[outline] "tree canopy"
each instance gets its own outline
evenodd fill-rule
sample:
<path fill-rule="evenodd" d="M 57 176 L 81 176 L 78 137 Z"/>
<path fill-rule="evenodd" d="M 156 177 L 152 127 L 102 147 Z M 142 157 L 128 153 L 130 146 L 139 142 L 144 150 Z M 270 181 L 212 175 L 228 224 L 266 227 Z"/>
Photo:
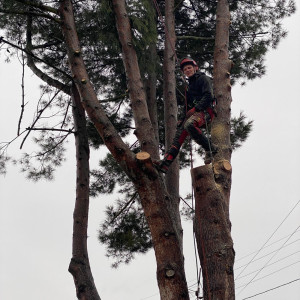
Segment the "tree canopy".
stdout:
<path fill-rule="evenodd" d="M 67 50 L 61 30 L 61 21 L 51 14 L 58 9 L 59 1 L 36 1 L 33 6 L 26 0 L 18 1 L 0 0 L 0 25 L 3 30 L 0 55 L 6 55 L 7 60 L 13 59 L 17 53 L 24 52 L 27 58 L 26 63 L 36 75 L 46 82 L 41 88 L 42 96 L 38 102 L 33 124 L 25 125 L 23 136 L 37 130 L 41 134 L 34 139 L 41 149 L 34 156 L 42 166 L 33 164 L 31 155 L 26 154 L 18 161 L 30 179 L 37 180 L 41 178 L 52 179 L 55 167 L 61 165 L 64 159 L 64 142 L 69 135 L 73 133 L 73 122 L 70 111 L 70 89 L 72 78 L 67 57 Z M 86 67 L 91 81 L 97 93 L 100 103 L 109 119 L 134 152 L 138 152 L 140 148 L 133 134 L 135 129 L 132 120 L 132 114 L 127 87 L 127 80 L 122 59 L 121 49 L 111 0 L 74 1 L 74 9 L 78 35 L 81 45 L 78 54 L 83 53 Z M 286 33 L 280 22 L 295 11 L 295 1 L 272 1 L 262 0 L 246 1 L 229 1 L 231 15 L 229 55 L 234 64 L 231 73 L 232 84 L 243 84 L 247 81 L 263 76 L 266 72 L 264 59 L 267 52 L 271 47 L 276 47 Z M 107 208 L 107 218 L 103 223 L 99 232 L 99 240 L 108 246 L 108 254 L 118 258 L 116 263 L 130 260 L 135 252 L 144 252 L 152 246 L 144 216 L 141 212 L 141 206 L 134 186 L 109 153 L 92 172 L 91 192 L 92 196 L 118 191 L 122 196 L 115 204 Z M 154 72 L 156 79 L 155 85 L 157 110 L 159 147 L 164 152 L 163 87 L 163 59 L 164 41 L 168 38 L 164 28 L 164 1 L 158 1 L 158 11 L 151 0 L 136 1 L 129 0 L 127 9 L 133 36 L 133 41 L 137 54 L 142 78 L 147 91 L 152 88 L 147 81 Z M 198 1 L 182 1 L 176 0 L 175 5 L 176 54 L 178 59 L 191 55 L 197 62 L 200 68 L 212 76 L 217 1 L 206 0 Z M 233 149 L 240 147 L 247 137 L 251 129 L 252 121 L 247 121 L 242 113 L 240 116 L 232 118 L 231 131 L 231 140 Z M 90 146 L 96 149 L 103 146 L 103 140 L 98 135 L 92 122 L 88 120 L 88 132 Z M 176 73 L 177 77 L 178 104 L 182 102 L 184 86 L 180 78 L 180 71 L 177 67 Z M 181 166 L 186 167 L 189 162 L 187 144 L 181 155 Z M 54 121 L 41 122 L 41 114 L 55 115 Z M 1 151 L 1 170 L 7 158 Z"/>

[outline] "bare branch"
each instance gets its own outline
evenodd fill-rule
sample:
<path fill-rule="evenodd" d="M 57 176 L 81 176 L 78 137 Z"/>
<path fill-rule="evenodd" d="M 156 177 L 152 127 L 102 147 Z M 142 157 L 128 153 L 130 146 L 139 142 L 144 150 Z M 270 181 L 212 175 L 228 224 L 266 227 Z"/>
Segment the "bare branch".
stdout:
<path fill-rule="evenodd" d="M 177 39 L 180 40 L 201 40 L 214 41 L 214 37 L 206 37 L 190 36 L 177 36 Z"/>
<path fill-rule="evenodd" d="M 128 202 L 121 208 L 123 209 L 119 209 L 121 210 L 115 214 L 113 218 L 110 222 L 112 225 L 113 223 L 126 209 L 130 204 L 130 208 L 129 206 L 130 209 L 131 205 L 134 201 L 138 195 L 138 194 L 139 193 L 135 192 Z"/>
<path fill-rule="evenodd" d="M 61 24 L 61 20 L 50 15 L 41 13 L 34 12 L 22 11 L 11 10 L 7 10 L 0 8 L 0 13 L 8 14 L 23 15 L 29 15 L 33 16 L 40 17 L 52 20 L 60 24 Z"/>
<path fill-rule="evenodd" d="M 46 109 L 52 102 L 61 91 L 62 90 L 58 90 L 50 100 L 45 106 L 45 107 L 40 110 L 39 111 L 37 116 L 33 123 L 30 127 L 30 128 L 34 128 L 34 126 L 40 118 L 42 114 Z M 20 148 L 21 150 L 23 146 L 32 129 L 29 129 L 21 144 Z"/>
<path fill-rule="evenodd" d="M 31 127 L 27 127 L 26 130 L 33 131 L 56 131 L 60 132 L 75 133 L 75 130 L 74 132 L 72 127 L 72 129 L 65 129 L 49 128 L 43 128 Z"/>
<path fill-rule="evenodd" d="M 2 42 L 6 44 L 11 46 L 11 47 L 15 48 L 24 52 L 33 58 L 43 63 L 44 63 L 50 67 L 54 69 L 62 74 L 67 78 L 71 80 L 72 79 L 71 76 L 70 76 L 60 69 L 50 64 L 44 60 L 35 55 L 27 50 L 15 44 L 10 42 L 2 37 L 0 37 L 0 42 Z M 65 92 L 65 90 L 61 89 L 62 90 Z"/>
<path fill-rule="evenodd" d="M 22 77 L 21 81 L 22 95 L 21 113 L 20 114 L 18 125 L 17 135 L 19 136 L 20 134 L 20 129 L 23 116 L 24 112 L 25 102 L 25 97 L 24 84 L 25 66 L 25 62 L 24 53 L 22 50 L 21 54 L 22 60 L 21 65 L 22 63 Z"/>
<path fill-rule="evenodd" d="M 16 0 L 16 1 L 25 5 L 39 9 L 45 12 L 49 12 L 58 15 L 58 10 L 50 6 L 47 6 L 40 3 L 26 0 Z"/>

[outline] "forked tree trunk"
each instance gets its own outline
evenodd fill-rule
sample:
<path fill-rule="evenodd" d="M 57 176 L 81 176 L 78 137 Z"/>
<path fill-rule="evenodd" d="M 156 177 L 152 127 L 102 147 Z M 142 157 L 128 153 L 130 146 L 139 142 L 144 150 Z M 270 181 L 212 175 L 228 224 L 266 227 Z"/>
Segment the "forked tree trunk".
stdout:
<path fill-rule="evenodd" d="M 129 148 L 122 140 L 106 116 L 98 100 L 95 92 L 90 82 L 83 60 L 74 20 L 72 4 L 70 0 L 63 0 L 59 9 L 62 21 L 62 28 L 67 48 L 70 67 L 78 90 L 80 94 L 82 104 L 108 149 L 135 185 L 140 197 L 142 206 L 150 229 L 157 262 L 157 277 L 161 298 L 165 300 L 189 299 L 189 297 L 184 268 L 184 260 L 181 243 L 181 232 L 174 217 L 173 204 L 165 188 L 164 181 L 149 161 L 138 160 Z M 143 87 L 138 66 L 136 54 L 133 45 L 129 21 L 124 0 L 112 0 L 116 18 L 117 27 L 122 48 L 123 59 L 128 82 L 129 93 L 136 127 L 136 133 L 142 150 L 147 151 L 153 157 L 158 156 L 158 150 L 153 129 L 148 112 L 145 93 Z"/>
<path fill-rule="evenodd" d="M 74 84 L 72 90 L 73 115 L 75 127 L 76 160 L 77 164 L 76 177 L 76 196 L 75 207 L 73 215 L 73 231 L 72 258 L 69 267 L 69 271 L 73 276 L 76 289 L 77 298 L 83 300 L 100 300 L 94 281 L 91 270 L 89 260 L 87 246 L 88 210 L 89 212 L 89 147 L 86 129 L 86 122 L 85 113 L 81 103 L 80 96 Z"/>
<path fill-rule="evenodd" d="M 195 220 L 194 225 L 196 236 L 198 251 L 203 272 L 204 290 L 204 300 L 235 300 L 233 268 L 235 255 L 230 230 L 231 229 L 229 217 L 229 203 L 231 184 L 231 166 L 230 162 L 231 156 L 230 131 L 231 92 L 230 77 L 231 62 L 228 58 L 229 34 L 230 17 L 228 0 L 219 0 L 217 5 L 216 28 L 216 35 L 214 55 L 214 88 L 218 103 L 217 108 L 217 118 L 214 119 L 211 132 L 212 136 L 212 141 L 218 148 L 218 152 L 214 158 L 212 165 L 207 165 L 196 168 L 192 170 L 192 176 L 195 195 Z"/>

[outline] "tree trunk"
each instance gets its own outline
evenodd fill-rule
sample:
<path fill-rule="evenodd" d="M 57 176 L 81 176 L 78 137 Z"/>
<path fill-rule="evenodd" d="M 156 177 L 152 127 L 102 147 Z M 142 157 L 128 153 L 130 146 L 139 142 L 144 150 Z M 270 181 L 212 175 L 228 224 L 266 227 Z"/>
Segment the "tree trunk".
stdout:
<path fill-rule="evenodd" d="M 233 245 L 228 224 L 227 214 L 228 208 L 223 196 L 220 192 L 219 188 L 214 179 L 214 174 L 212 165 L 207 165 L 192 169 L 192 177 L 195 194 L 195 212 L 194 227 L 198 251 L 202 268 L 204 300 L 234 300 L 234 279 L 233 274 L 234 254 Z"/>
<path fill-rule="evenodd" d="M 230 76 L 231 62 L 228 57 L 230 14 L 227 0 L 219 0 L 217 5 L 216 28 L 216 37 L 214 55 L 214 83 L 215 95 L 217 98 L 217 118 L 214 119 L 211 132 L 213 144 L 217 146 L 218 151 L 214 158 L 212 165 L 206 165 L 192 170 L 192 176 L 195 195 L 195 218 L 194 227 L 201 264 L 203 270 L 204 290 L 204 300 L 231 300 L 235 299 L 234 288 L 234 278 L 233 274 L 234 254 L 233 244 L 230 231 L 231 227 L 229 217 L 229 203 L 231 184 L 231 166 L 230 162 L 231 156 L 230 131 L 231 93 Z"/>
<path fill-rule="evenodd" d="M 176 132 L 177 118 L 178 110 L 176 96 L 175 59 L 176 58 L 175 47 L 176 40 L 175 27 L 174 4 L 174 0 L 165 0 L 165 45 L 164 54 L 163 77 L 164 99 L 164 109 L 165 131 L 165 146 L 167 151 L 171 145 Z M 166 184 L 168 191 L 173 197 L 177 198 L 179 204 L 179 162 L 177 158 L 172 164 L 166 175 Z"/>
<path fill-rule="evenodd" d="M 150 67 L 149 65 L 149 73 L 148 78 L 145 83 L 146 88 L 147 104 L 150 118 L 153 128 L 157 145 L 159 144 L 158 118 L 157 105 L 156 89 L 157 79 L 157 72 L 156 68 L 157 64 L 157 58 L 158 58 L 156 50 L 156 44 L 152 42 L 149 46 L 149 55 L 148 55 Z"/>
<path fill-rule="evenodd" d="M 76 289 L 77 298 L 84 300 L 100 300 L 100 297 L 97 291 L 92 274 L 89 262 L 87 246 L 88 211 L 89 209 L 89 147 L 86 129 L 86 122 L 85 113 L 80 100 L 80 96 L 74 84 L 72 90 L 73 115 L 76 133 L 75 135 L 76 153 L 77 168 L 76 193 L 76 199 L 73 217 L 73 233 L 72 258 L 69 267 L 69 271 L 73 276 Z"/>
<path fill-rule="evenodd" d="M 60 11 L 62 22 L 62 29 L 65 39 L 70 67 L 72 73 L 81 98 L 82 104 L 107 147 L 134 184 L 139 194 L 144 212 L 150 229 L 157 262 L 157 277 L 161 298 L 165 300 L 189 299 L 188 291 L 184 269 L 184 259 L 182 251 L 181 237 L 182 233 L 173 217 L 173 204 L 165 188 L 164 180 L 147 159 L 145 166 L 143 160 L 139 161 L 118 135 L 112 124 L 108 120 L 98 100 L 95 92 L 89 80 L 83 60 L 75 25 L 71 0 L 65 0 L 61 2 Z M 136 55 L 132 42 L 129 21 L 125 6 L 125 1 L 114 1 L 113 3 L 122 51 L 125 69 L 128 79 L 128 85 L 131 103 L 136 126 L 137 135 L 142 150 L 146 150 L 152 157 L 158 156 L 158 149 L 156 145 L 154 132 L 151 124 Z"/>

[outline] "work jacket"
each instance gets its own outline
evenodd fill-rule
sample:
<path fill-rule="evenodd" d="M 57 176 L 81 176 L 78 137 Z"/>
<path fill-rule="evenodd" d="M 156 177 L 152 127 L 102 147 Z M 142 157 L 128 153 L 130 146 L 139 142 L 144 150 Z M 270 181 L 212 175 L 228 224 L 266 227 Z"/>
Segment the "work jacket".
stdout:
<path fill-rule="evenodd" d="M 204 111 L 208 108 L 213 106 L 214 96 L 213 98 L 212 79 L 201 72 L 197 72 L 188 79 L 189 84 L 186 93 L 186 97 L 187 111 L 195 107 L 195 111 Z"/>

